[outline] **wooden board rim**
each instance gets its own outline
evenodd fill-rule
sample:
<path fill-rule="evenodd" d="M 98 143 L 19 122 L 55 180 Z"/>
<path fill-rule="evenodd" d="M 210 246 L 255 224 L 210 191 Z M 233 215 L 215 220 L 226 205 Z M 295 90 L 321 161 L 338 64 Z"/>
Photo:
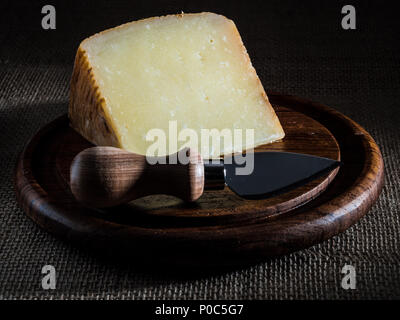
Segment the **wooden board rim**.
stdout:
<path fill-rule="evenodd" d="M 224 248 L 226 259 L 222 263 L 230 264 L 238 258 L 250 259 L 282 254 L 310 246 L 324 240 L 345 230 L 363 216 L 377 199 L 383 185 L 383 160 L 378 147 L 373 139 L 362 127 L 346 116 L 326 106 L 296 97 L 276 94 L 268 94 L 272 104 L 284 105 L 288 104 L 310 113 L 320 121 L 326 118 L 333 118 L 351 132 L 353 138 L 358 139 L 361 144 L 365 154 L 365 159 L 359 176 L 350 187 L 330 200 L 320 204 L 315 208 L 301 208 L 300 212 L 283 216 L 279 219 L 272 219 L 264 223 L 250 223 L 237 226 L 233 225 L 219 226 L 205 226 L 200 230 L 193 228 L 188 232 L 184 232 L 179 228 L 169 229 L 167 234 L 162 228 L 146 230 L 132 226 L 124 227 L 115 223 L 98 219 L 98 223 L 105 224 L 108 230 L 106 235 L 100 230 L 97 236 L 110 240 L 109 246 L 120 244 L 125 240 L 131 238 L 134 232 L 136 240 L 149 241 L 149 235 L 152 239 L 148 244 L 148 248 L 156 249 L 155 244 L 163 244 L 161 249 L 178 242 L 184 246 L 177 249 L 175 253 L 186 261 L 184 251 L 189 247 L 200 249 L 199 253 L 207 254 L 207 249 L 210 245 L 218 246 L 218 243 L 230 243 Z M 86 226 L 82 223 L 82 229 L 70 234 L 67 226 L 74 221 L 66 221 L 51 204 L 43 200 L 46 195 L 39 190 L 34 189 L 38 186 L 26 174 L 29 169 L 29 160 L 32 152 L 28 144 L 20 156 L 15 172 L 15 184 L 18 201 L 31 218 L 49 231 L 58 234 L 62 229 L 66 233 L 66 237 L 77 242 L 95 229 L 93 226 Z M 58 221 L 58 225 L 48 226 L 44 218 L 34 213 L 33 207 L 40 207 L 51 212 Z M 23 196 L 30 192 L 36 192 L 38 196 L 37 200 L 31 201 Z M 126 247 L 138 249 L 137 244 L 133 244 Z M 89 246 L 93 245 L 92 239 L 86 239 Z M 221 254 L 217 249 L 215 257 Z"/>

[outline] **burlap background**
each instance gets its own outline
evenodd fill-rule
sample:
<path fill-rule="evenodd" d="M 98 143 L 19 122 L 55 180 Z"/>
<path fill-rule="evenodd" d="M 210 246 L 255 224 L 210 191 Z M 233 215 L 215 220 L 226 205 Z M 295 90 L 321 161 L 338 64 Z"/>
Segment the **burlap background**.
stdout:
<path fill-rule="evenodd" d="M 50 1 L 57 8 L 57 28 L 54 32 L 41 30 L 41 6 L 48 3 L 37 1 L 26 2 L 2 0 L 0 6 L 0 298 L 22 298 L 155 299 L 159 298 L 216 299 L 224 298 L 245 299 L 325 299 L 400 298 L 399 171 L 400 164 L 399 129 L 400 115 L 398 102 L 400 97 L 399 22 L 397 10 L 387 2 L 351 2 L 357 8 L 357 30 L 345 31 L 340 27 L 342 2 L 328 1 L 195 1 L 148 1 L 70 2 L 66 4 Z M 365 218 L 343 234 L 309 249 L 246 268 L 215 273 L 186 276 L 158 274 L 99 260 L 55 239 L 41 230 L 27 218 L 17 205 L 12 184 L 13 170 L 18 152 L 37 129 L 67 110 L 69 80 L 76 48 L 83 38 L 106 28 L 139 18 L 182 11 L 187 12 L 212 11 L 223 14 L 235 20 L 257 71 L 266 89 L 305 97 L 332 106 L 357 121 L 371 133 L 381 148 L 386 166 L 386 184 L 378 202 Z M 58 275 L 57 289 L 50 292 L 41 289 L 41 267 L 46 264 L 55 265 Z M 344 291 L 341 287 L 341 268 L 346 264 L 355 265 L 357 273 L 357 290 Z"/>

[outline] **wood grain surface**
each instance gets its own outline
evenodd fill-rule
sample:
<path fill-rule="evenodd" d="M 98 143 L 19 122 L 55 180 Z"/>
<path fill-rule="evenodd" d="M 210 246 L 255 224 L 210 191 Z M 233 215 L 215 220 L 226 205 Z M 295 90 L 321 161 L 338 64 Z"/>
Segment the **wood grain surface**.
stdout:
<path fill-rule="evenodd" d="M 159 195 L 142 198 L 121 206 L 99 210 L 85 208 L 74 199 L 69 188 L 69 166 L 74 156 L 90 144 L 68 127 L 68 121 L 66 116 L 57 119 L 39 131 L 27 145 L 21 154 L 15 170 L 15 187 L 18 201 L 28 216 L 44 229 L 87 250 L 142 263 L 164 262 L 170 264 L 194 266 L 207 266 L 243 264 L 305 248 L 329 238 L 345 230 L 361 218 L 377 199 L 383 184 L 383 161 L 378 147 L 369 134 L 355 122 L 331 108 L 295 97 L 269 93 L 270 99 L 287 134 L 283 141 L 260 147 L 259 151 L 274 150 L 306 153 L 340 160 L 345 164 L 327 176 L 275 197 L 261 200 L 249 200 L 241 199 L 228 189 L 207 191 L 198 201 L 189 204 L 173 197 Z"/>
<path fill-rule="evenodd" d="M 139 213 L 147 220 L 151 215 L 159 218 L 154 220 L 150 223 L 164 223 L 163 217 L 167 218 L 168 223 L 175 221 L 194 224 L 194 226 L 199 223 L 206 224 L 231 223 L 235 221 L 250 220 L 281 214 L 299 206 L 311 200 L 324 190 L 333 179 L 338 170 L 334 170 L 329 174 L 276 197 L 259 200 L 246 200 L 236 195 L 228 188 L 216 191 L 205 191 L 200 199 L 192 204 L 188 204 L 177 198 L 164 195 L 159 195 L 138 199 L 126 205 L 104 210 L 97 210 L 111 219 L 122 216 L 126 219 L 136 219 Z M 255 151 L 283 151 L 304 153 L 340 160 L 340 149 L 333 135 L 323 126 L 318 122 L 307 116 L 284 107 L 278 107 L 279 117 L 286 134 L 285 139 L 275 143 L 258 147 Z M 66 120 L 59 127 L 63 126 L 65 130 L 61 135 L 59 147 L 55 157 L 56 167 L 58 176 L 62 179 L 65 190 L 62 195 L 69 192 L 70 165 L 76 155 L 86 148 L 94 146 L 73 130 L 69 129 Z"/>

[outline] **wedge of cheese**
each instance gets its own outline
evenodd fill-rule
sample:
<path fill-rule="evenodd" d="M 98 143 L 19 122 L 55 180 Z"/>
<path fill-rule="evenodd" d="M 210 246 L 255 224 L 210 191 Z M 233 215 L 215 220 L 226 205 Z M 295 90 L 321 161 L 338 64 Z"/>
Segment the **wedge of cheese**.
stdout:
<path fill-rule="evenodd" d="M 80 44 L 76 57 L 71 83 L 69 114 L 71 126 L 88 140 L 97 145 L 113 146 L 144 155 L 153 143 L 147 136 L 151 129 L 160 129 L 166 133 L 166 154 L 175 152 L 185 145 L 185 140 L 176 142 L 176 136 L 171 137 L 171 124 L 175 126 L 178 133 L 185 129 L 192 129 L 198 136 L 197 146 L 192 140 L 190 146 L 197 148 L 205 158 L 214 158 L 224 154 L 241 151 L 284 138 L 283 130 L 251 62 L 234 23 L 223 16 L 211 13 L 173 15 L 151 18 L 129 23 L 97 34 L 85 40 Z M 201 145 L 202 129 L 227 129 L 233 133 L 235 129 L 242 130 L 242 139 L 225 139 L 218 148 Z M 254 139 L 246 140 L 246 129 L 254 129 Z"/>

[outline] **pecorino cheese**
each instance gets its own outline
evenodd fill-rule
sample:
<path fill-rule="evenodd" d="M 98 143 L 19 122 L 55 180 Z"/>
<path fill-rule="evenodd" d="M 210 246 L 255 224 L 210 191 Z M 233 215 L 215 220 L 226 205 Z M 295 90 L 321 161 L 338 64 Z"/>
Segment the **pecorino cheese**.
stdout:
<path fill-rule="evenodd" d="M 230 142 L 228 138 L 217 148 L 203 147 L 197 140 L 198 149 L 205 158 L 213 158 L 221 155 L 241 151 L 284 138 L 283 130 L 251 62 L 234 23 L 223 16 L 211 13 L 171 15 L 146 19 L 129 23 L 102 32 L 84 40 L 78 48 L 71 83 L 69 114 L 71 126 L 88 140 L 97 145 L 113 146 L 144 155 L 154 142 L 148 139 L 148 132 L 153 129 L 160 129 L 166 133 L 167 147 L 166 153 L 172 153 L 181 148 L 186 141 L 179 141 L 173 145 L 171 138 L 171 123 L 175 123 L 177 132 L 188 128 L 197 133 L 200 141 L 202 129 L 234 130 L 239 128 L 243 131 L 241 140 Z M 254 140 L 245 141 L 245 129 L 254 129 Z"/>

